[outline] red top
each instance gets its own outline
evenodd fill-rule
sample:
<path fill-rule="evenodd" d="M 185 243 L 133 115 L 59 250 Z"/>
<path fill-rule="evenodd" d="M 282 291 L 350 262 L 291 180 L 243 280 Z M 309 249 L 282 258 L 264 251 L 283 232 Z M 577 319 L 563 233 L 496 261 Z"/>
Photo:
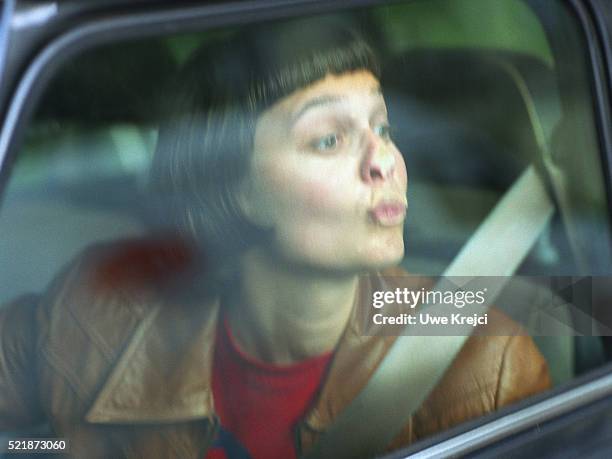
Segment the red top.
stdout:
<path fill-rule="evenodd" d="M 207 454 L 206 459 L 271 459 L 278 458 L 287 459 L 296 458 L 293 428 L 306 412 L 318 388 L 326 368 L 332 357 L 332 352 L 308 359 L 295 364 L 279 366 L 262 362 L 250 357 L 240 350 L 231 334 L 226 320 L 221 320 L 216 339 L 212 383 L 215 408 L 221 422 L 221 430 L 216 442 Z"/>

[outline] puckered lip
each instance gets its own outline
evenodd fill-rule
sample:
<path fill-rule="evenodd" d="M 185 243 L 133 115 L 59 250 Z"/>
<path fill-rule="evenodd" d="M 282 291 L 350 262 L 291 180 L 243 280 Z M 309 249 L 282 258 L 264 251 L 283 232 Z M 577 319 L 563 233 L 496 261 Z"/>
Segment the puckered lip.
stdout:
<path fill-rule="evenodd" d="M 398 198 L 392 197 L 394 198 L 382 198 L 373 206 L 369 209 L 368 214 L 370 218 L 373 222 L 382 226 L 395 226 L 403 223 L 406 213 L 407 203 L 405 199 Z"/>

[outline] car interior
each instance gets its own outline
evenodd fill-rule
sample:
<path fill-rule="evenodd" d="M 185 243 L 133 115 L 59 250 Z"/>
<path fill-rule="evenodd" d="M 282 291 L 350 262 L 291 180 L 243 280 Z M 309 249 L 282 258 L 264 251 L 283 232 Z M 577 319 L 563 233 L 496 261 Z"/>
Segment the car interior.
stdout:
<path fill-rule="evenodd" d="M 603 183 L 582 184 L 588 171 L 598 166 L 598 149 L 572 133 L 574 116 L 562 90 L 563 80 L 548 53 L 487 42 L 472 42 L 479 32 L 474 10 L 466 9 L 468 19 L 445 44 L 435 40 L 444 34 L 434 26 L 431 40 L 419 35 L 417 45 L 396 24 L 409 15 L 411 23 L 427 24 L 440 1 L 428 6 L 406 4 L 403 15 L 388 7 L 368 10 L 358 19 L 373 31 L 383 50 L 382 85 L 393 129 L 392 136 L 407 163 L 409 212 L 405 230 L 406 255 L 401 265 L 411 273 L 439 277 L 523 170 L 533 164 L 546 184 L 555 204 L 555 215 L 494 305 L 533 331 L 545 321 L 548 325 L 533 337 L 547 362 L 556 387 L 604 364 L 611 353 L 607 340 L 581 332 L 578 326 L 590 312 L 573 302 L 572 290 L 551 289 L 548 276 L 574 276 L 603 275 L 601 253 L 608 253 L 609 224 L 605 215 Z M 202 42 L 216 33 L 202 33 L 136 41 L 94 48 L 68 62 L 54 78 L 39 103 L 3 194 L 0 210 L 0 263 L 5 267 L 0 285 L 0 305 L 27 293 L 41 293 L 68 261 L 94 242 L 142 236 L 165 225 L 160 203 L 152 202 L 148 188 L 148 168 L 155 148 L 157 121 L 163 113 L 164 101 L 159 89 L 168 87 L 181 62 Z M 538 18 L 517 0 L 516 16 L 507 15 L 509 25 L 519 27 L 526 14 L 535 22 Z M 586 157 L 587 166 L 575 166 L 577 149 Z M 602 305 L 612 296 L 610 292 L 598 299 Z"/>

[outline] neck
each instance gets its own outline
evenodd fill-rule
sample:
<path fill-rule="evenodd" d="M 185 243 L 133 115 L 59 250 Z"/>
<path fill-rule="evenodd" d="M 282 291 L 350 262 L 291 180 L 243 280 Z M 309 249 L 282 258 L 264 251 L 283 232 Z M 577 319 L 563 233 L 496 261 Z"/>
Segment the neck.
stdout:
<path fill-rule="evenodd" d="M 249 355 L 263 361 L 278 364 L 289 364 L 333 350 L 340 338 L 352 312 L 358 277 L 355 273 L 332 273 L 290 265 L 260 249 L 254 249 L 244 256 L 241 268 L 240 292 L 230 297 L 227 312 L 230 328 L 240 348 Z"/>

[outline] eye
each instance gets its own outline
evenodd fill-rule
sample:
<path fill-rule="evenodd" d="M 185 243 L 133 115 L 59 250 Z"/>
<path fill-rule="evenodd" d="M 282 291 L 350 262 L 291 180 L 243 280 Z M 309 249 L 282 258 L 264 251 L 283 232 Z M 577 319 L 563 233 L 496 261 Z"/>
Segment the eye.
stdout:
<path fill-rule="evenodd" d="M 385 122 L 377 125 L 373 129 L 376 135 L 385 140 L 390 140 L 391 138 L 391 128 L 389 124 L 390 123 Z"/>
<path fill-rule="evenodd" d="M 311 145 L 315 150 L 320 151 L 326 151 L 333 150 L 337 148 L 340 142 L 340 136 L 335 133 L 331 133 L 313 141 Z"/>

